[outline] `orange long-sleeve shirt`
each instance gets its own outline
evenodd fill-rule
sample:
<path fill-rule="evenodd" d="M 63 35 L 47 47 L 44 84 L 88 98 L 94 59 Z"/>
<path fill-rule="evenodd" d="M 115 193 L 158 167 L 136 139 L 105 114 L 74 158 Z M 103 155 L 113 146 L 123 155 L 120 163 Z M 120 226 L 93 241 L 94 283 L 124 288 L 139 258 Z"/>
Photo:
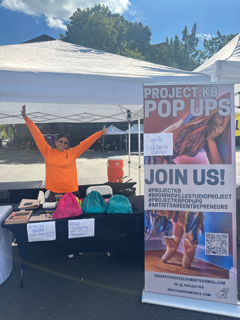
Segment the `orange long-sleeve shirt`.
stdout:
<path fill-rule="evenodd" d="M 46 176 L 45 180 L 46 188 L 47 189 L 53 192 L 62 193 L 74 192 L 78 190 L 76 159 L 94 143 L 98 139 L 102 136 L 102 131 L 95 133 L 75 147 L 67 150 L 61 151 L 56 150 L 49 146 L 44 137 L 36 125 L 26 116 L 25 121 L 28 127 L 29 128 L 38 148 L 43 156 L 45 161 L 45 172 Z"/>

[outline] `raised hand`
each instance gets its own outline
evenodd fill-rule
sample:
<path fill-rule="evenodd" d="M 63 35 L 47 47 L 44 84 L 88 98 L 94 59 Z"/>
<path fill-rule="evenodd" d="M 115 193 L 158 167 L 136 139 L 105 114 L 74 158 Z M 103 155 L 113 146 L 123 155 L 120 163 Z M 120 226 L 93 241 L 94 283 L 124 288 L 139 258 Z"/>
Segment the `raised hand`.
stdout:
<path fill-rule="evenodd" d="M 26 112 L 26 105 L 23 105 L 21 112 L 22 117 L 25 119 L 27 117 Z"/>
<path fill-rule="evenodd" d="M 102 130 L 103 134 L 107 134 L 106 135 L 108 134 L 108 131 L 105 124 Z"/>
<path fill-rule="evenodd" d="M 219 125 L 218 125 L 214 126 L 214 127 L 211 133 L 210 132 L 206 139 L 208 140 L 212 139 L 210 140 L 213 140 L 223 132 L 223 126 Z"/>

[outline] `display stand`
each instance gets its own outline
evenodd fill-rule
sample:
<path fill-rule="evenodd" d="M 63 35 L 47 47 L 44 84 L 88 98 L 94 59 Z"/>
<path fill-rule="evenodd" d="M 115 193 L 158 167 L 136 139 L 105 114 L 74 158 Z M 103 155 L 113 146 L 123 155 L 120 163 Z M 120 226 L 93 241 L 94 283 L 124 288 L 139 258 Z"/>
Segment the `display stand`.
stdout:
<path fill-rule="evenodd" d="M 235 131 L 234 86 L 228 83 L 212 83 L 200 84 L 196 87 L 185 84 L 151 84 L 144 84 L 144 203 L 145 221 L 145 284 L 142 298 L 142 302 L 184 309 L 240 318 L 240 305 L 237 294 L 237 227 L 236 194 Z M 213 182 L 205 175 L 215 171 L 217 180 L 223 173 L 223 179 Z M 187 91 L 195 87 L 196 93 L 177 95 L 178 91 Z M 221 112 L 221 104 L 228 101 L 228 112 Z M 208 113 L 206 101 L 210 101 L 211 109 Z M 214 126 L 221 127 L 216 135 L 214 131 Z M 209 90 L 209 96 L 205 99 L 205 90 Z"/>
<path fill-rule="evenodd" d="M 142 303 L 149 303 L 164 306 L 177 308 L 184 309 L 201 312 L 214 314 L 231 317 L 240 318 L 240 305 L 234 305 L 222 303 L 207 301 L 197 299 L 185 298 L 177 296 L 161 294 L 157 293 L 147 292 L 143 290 L 142 299 Z"/>

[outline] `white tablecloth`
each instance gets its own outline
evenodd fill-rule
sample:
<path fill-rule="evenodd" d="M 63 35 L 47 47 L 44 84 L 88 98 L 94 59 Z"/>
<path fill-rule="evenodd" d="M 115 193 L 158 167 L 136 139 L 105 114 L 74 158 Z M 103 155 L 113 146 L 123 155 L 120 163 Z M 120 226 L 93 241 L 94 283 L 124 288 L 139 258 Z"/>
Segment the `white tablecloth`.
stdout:
<path fill-rule="evenodd" d="M 12 234 L 9 230 L 5 229 L 2 228 L 1 225 L 9 214 L 12 212 L 12 206 L 0 206 L 0 284 L 1 284 L 8 278 L 11 273 L 13 265 L 12 258 Z"/>

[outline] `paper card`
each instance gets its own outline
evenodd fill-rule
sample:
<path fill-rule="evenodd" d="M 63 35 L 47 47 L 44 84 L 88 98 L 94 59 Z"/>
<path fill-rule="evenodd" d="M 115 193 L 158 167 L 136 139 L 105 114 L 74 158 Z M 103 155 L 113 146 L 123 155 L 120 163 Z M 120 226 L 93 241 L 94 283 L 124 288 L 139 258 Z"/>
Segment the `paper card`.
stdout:
<path fill-rule="evenodd" d="M 28 223 L 27 226 L 27 228 L 28 242 L 43 241 L 49 241 L 56 240 L 56 230 L 55 221 L 51 221 L 51 222 Z"/>
<path fill-rule="evenodd" d="M 95 219 L 93 218 L 91 219 L 85 219 L 69 220 L 68 223 L 68 238 L 74 238 L 87 237 L 91 237 L 95 236 Z"/>
<path fill-rule="evenodd" d="M 144 156 L 153 156 L 158 155 L 165 156 L 169 156 L 173 155 L 173 133 L 155 133 L 153 134 L 144 134 Z"/>

